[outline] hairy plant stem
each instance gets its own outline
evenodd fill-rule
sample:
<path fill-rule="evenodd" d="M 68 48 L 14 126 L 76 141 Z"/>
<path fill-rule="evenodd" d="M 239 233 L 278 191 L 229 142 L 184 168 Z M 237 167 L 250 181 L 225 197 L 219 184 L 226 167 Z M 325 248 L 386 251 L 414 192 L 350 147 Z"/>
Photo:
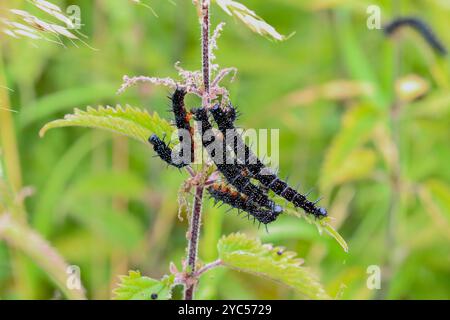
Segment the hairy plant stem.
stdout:
<path fill-rule="evenodd" d="M 189 238 L 190 238 L 188 250 L 188 256 L 189 278 L 194 281 L 188 281 L 185 288 L 185 300 L 193 300 L 194 296 L 195 289 L 196 283 L 196 268 L 198 252 L 198 245 L 200 233 L 201 223 L 202 207 L 204 186 L 200 184 L 196 189 L 193 208 L 190 225 Z"/>
<path fill-rule="evenodd" d="M 204 89 L 203 98 L 209 101 L 210 85 L 210 24 L 210 11 L 209 13 L 210 0 L 202 0 L 202 65 L 203 77 Z M 207 105 L 203 105 L 203 107 L 207 107 Z"/>
<path fill-rule="evenodd" d="M 196 275 L 197 277 L 210 270 L 223 265 L 223 261 L 219 259 L 220 260 L 217 260 L 204 266 L 196 272 Z"/>
<path fill-rule="evenodd" d="M 201 226 L 202 206 L 205 183 L 204 179 L 200 179 L 201 181 L 196 187 L 196 189 L 192 211 L 189 234 L 188 257 L 187 261 L 188 265 L 189 274 L 185 286 L 185 300 L 193 300 L 198 276 L 196 270 L 198 251 L 198 246 Z M 202 100 L 202 107 L 207 109 L 210 105 L 210 24 L 210 17 L 209 12 L 210 4 L 210 0 L 202 0 L 201 5 L 201 14 L 202 51 L 202 69 L 204 89 Z M 202 174 L 200 171 L 198 174 Z"/>

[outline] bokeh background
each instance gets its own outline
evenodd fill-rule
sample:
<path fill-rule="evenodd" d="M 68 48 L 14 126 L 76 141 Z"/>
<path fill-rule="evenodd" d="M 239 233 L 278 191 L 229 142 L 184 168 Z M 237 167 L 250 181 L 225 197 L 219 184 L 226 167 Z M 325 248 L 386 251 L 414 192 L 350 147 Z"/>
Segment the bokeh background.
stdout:
<path fill-rule="evenodd" d="M 284 216 L 266 232 L 249 222 L 206 203 L 199 255 L 204 262 L 216 259 L 216 244 L 222 235 L 240 231 L 297 252 L 319 276 L 329 294 L 342 299 L 450 299 L 450 178 L 449 159 L 450 81 L 448 57 L 439 57 L 416 32 L 406 29 L 387 39 L 381 30 L 369 30 L 366 25 L 368 5 L 380 5 L 383 25 L 399 15 L 417 16 L 429 23 L 446 46 L 450 48 L 450 0 L 386 1 L 345 0 L 331 1 L 282 0 L 272 1 L 241 0 L 282 33 L 295 35 L 283 42 L 270 41 L 254 33 L 238 20 L 229 16 L 214 4 L 212 11 L 213 27 L 222 21 L 227 23 L 216 54 L 219 65 L 240 69 L 236 81 L 228 85 L 232 100 L 243 112 L 238 125 L 249 128 L 280 128 L 280 174 L 290 176 L 290 183 L 301 182 L 302 191 L 315 187 L 313 196 L 323 196 L 335 226 L 347 241 L 350 249 L 347 254 L 330 236 L 319 234 L 314 226 L 295 217 Z M 66 47 L 52 43 L 1 36 L 0 107 L 15 111 L 0 110 L 0 130 L 2 145 L 0 244 L 0 299 L 36 299 L 65 298 L 51 279 L 68 276 L 53 270 L 58 265 L 36 238 L 36 233 L 46 239 L 70 265 L 78 265 L 90 299 L 108 299 L 120 276 L 132 268 L 156 279 L 167 272 L 170 261 L 179 266 L 185 254 L 187 221 L 178 218 L 177 194 L 187 175 L 167 168 L 153 156 L 151 148 L 105 132 L 79 128 L 58 129 L 50 132 L 42 140 L 37 133 L 44 124 L 78 108 L 101 105 L 129 104 L 148 109 L 168 118 L 168 89 L 151 86 L 137 86 L 120 97 L 115 94 L 124 75 L 177 76 L 173 63 L 180 61 L 185 69 L 196 70 L 200 65 L 198 14 L 189 0 L 147 2 L 156 13 L 131 1 L 82 0 L 75 2 L 80 8 L 86 44 L 64 40 Z M 202 278 L 197 298 L 214 299 L 301 299 L 293 290 L 272 282 L 225 269 L 216 269 Z M 382 273 L 381 290 L 369 290 L 366 284 L 370 265 L 380 266 Z M 20 8 L 46 17 L 26 1 L 1 1 L 3 16 L 7 9 Z M 74 2 L 54 0 L 62 9 Z M 4 219 L 6 212 L 14 221 Z"/>

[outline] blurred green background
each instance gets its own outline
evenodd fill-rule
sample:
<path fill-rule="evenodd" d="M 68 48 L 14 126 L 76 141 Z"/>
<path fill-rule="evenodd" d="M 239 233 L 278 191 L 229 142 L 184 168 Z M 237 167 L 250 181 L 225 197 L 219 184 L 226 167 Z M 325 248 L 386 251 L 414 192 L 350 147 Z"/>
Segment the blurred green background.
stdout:
<path fill-rule="evenodd" d="M 291 216 L 283 216 L 265 232 L 247 221 L 206 204 L 199 255 L 204 262 L 216 259 L 216 244 L 222 235 L 240 231 L 297 252 L 318 275 L 331 296 L 346 299 L 450 299 L 450 176 L 449 161 L 450 79 L 448 57 L 438 57 L 416 32 L 406 29 L 388 40 L 381 30 L 369 30 L 366 25 L 368 5 L 380 5 L 383 24 L 400 15 L 418 16 L 431 25 L 446 46 L 450 48 L 450 0 L 389 1 L 341 0 L 330 1 L 284 0 L 271 1 L 241 0 L 283 34 L 296 34 L 285 42 L 268 41 L 214 5 L 212 11 L 213 27 L 223 20 L 227 23 L 216 54 L 221 67 L 235 66 L 239 71 L 236 81 L 228 85 L 232 100 L 243 114 L 238 125 L 245 128 L 280 128 L 280 175 L 289 175 L 291 184 L 301 183 L 302 192 L 316 186 L 312 196 L 324 196 L 323 204 L 328 208 L 334 225 L 348 242 L 350 250 L 347 254 L 331 237 L 319 234 L 314 226 Z M 53 130 L 40 140 L 38 132 L 44 124 L 78 108 L 101 105 L 129 104 L 149 109 L 169 119 L 167 89 L 153 86 L 137 86 L 120 97 L 115 94 L 124 75 L 177 76 L 173 63 L 180 61 L 185 69 L 194 70 L 200 67 L 199 32 L 197 13 L 190 0 L 147 1 L 157 14 L 130 1 L 75 1 L 80 8 L 85 40 L 94 50 L 79 42 L 64 41 L 66 48 L 53 43 L 1 37 L 0 94 L 1 108 L 10 107 L 16 113 L 0 109 L 1 156 L 4 166 L 1 172 L 0 211 L 12 215 L 17 227 L 8 236 L 5 219 L 0 221 L 0 253 L 0 299 L 46 299 L 64 297 L 49 279 L 56 276 L 48 270 L 57 265 L 50 260 L 48 269 L 43 268 L 38 256 L 47 248 L 36 246 L 35 231 L 47 239 L 69 264 L 79 266 L 89 299 L 109 299 L 119 276 L 134 268 L 155 279 L 165 274 L 171 261 L 179 267 L 185 254 L 187 221 L 178 219 L 177 193 L 187 175 L 167 168 L 153 156 L 152 149 L 106 132 L 77 128 Z M 210 299 L 296 299 L 301 297 L 282 285 L 225 269 L 216 269 L 202 278 L 197 298 Z M 367 268 L 372 265 L 380 266 L 383 280 L 380 291 L 367 288 Z M 32 5 L 24 1 L 1 1 L 3 9 L 19 8 L 37 13 Z M 404 92 L 404 81 L 423 90 L 420 94 Z M 54 0 L 62 9 L 74 3 Z M 192 99 L 190 105 L 195 106 L 200 101 Z M 26 196 L 25 205 L 19 200 Z"/>

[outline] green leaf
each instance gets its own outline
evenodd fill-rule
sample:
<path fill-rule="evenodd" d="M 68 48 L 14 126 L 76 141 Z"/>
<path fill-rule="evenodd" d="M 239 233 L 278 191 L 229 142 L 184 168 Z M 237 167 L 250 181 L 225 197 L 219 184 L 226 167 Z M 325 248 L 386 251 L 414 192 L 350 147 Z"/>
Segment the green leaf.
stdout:
<path fill-rule="evenodd" d="M 175 277 L 173 275 L 164 277 L 159 281 L 148 277 L 142 276 L 139 271 L 129 271 L 129 276 L 120 276 L 121 282 L 118 288 L 114 290 L 114 299 L 119 300 L 167 300 L 171 299 L 171 290 L 174 284 Z"/>
<path fill-rule="evenodd" d="M 313 224 L 316 226 L 321 234 L 325 231 L 327 233 L 335 239 L 341 246 L 345 252 L 348 252 L 348 246 L 346 242 L 342 236 L 330 225 L 330 218 L 328 217 L 321 219 L 317 219 L 301 211 L 294 210 L 289 208 L 286 212 L 288 214 L 305 219 L 308 223 Z"/>
<path fill-rule="evenodd" d="M 78 290 L 70 290 L 67 285 L 68 276 L 67 272 L 69 265 L 65 262 L 63 258 L 41 235 L 31 228 L 18 221 L 10 214 L 0 214 L 0 240 L 4 240 L 13 248 L 19 250 L 25 254 L 43 270 L 42 274 L 47 275 L 68 299 L 75 300 L 85 300 L 84 289 Z"/>
<path fill-rule="evenodd" d="M 324 231 L 334 238 L 341 246 L 344 250 L 346 252 L 350 251 L 346 242 L 342 236 L 327 222 L 325 221 L 323 221 L 321 225 Z"/>
<path fill-rule="evenodd" d="M 221 239 L 218 244 L 219 257 L 225 266 L 237 270 L 265 277 L 292 287 L 307 297 L 313 299 L 330 299 L 312 271 L 307 268 L 302 266 L 303 260 L 296 258 L 296 253 L 288 251 L 284 251 L 280 248 L 276 248 L 267 244 L 263 245 L 259 240 L 249 238 L 243 234 L 238 233 L 227 236 Z"/>
<path fill-rule="evenodd" d="M 125 108 L 118 106 L 114 108 L 109 106 L 105 107 L 101 106 L 96 109 L 89 106 L 86 111 L 75 109 L 74 113 L 66 115 L 63 119 L 54 121 L 47 124 L 39 131 L 42 138 L 49 129 L 71 126 L 77 126 L 95 128 L 107 130 L 133 138 L 141 142 L 146 143 L 148 138 L 153 134 L 160 136 L 166 135 L 171 138 L 174 128 L 165 120 L 160 118 L 157 113 L 150 114 L 146 111 L 135 107 L 127 106 Z"/>
<path fill-rule="evenodd" d="M 370 101 L 373 101 L 377 106 L 379 108 L 387 105 L 387 100 L 383 91 L 379 87 L 379 82 L 372 63 L 370 61 L 369 56 L 365 50 L 359 39 L 360 35 L 358 35 L 351 22 L 352 17 L 350 12 L 346 10 L 339 10 L 336 14 L 336 34 L 340 41 L 339 42 L 340 50 L 347 70 L 354 80 L 359 80 L 370 83 L 375 89 L 376 94 L 372 96 Z"/>
<path fill-rule="evenodd" d="M 103 137 L 92 140 L 92 132 L 88 132 L 83 135 L 72 145 L 71 145 L 61 157 L 59 161 L 55 164 L 51 173 L 46 179 L 45 185 L 40 189 L 40 197 L 32 217 L 32 225 L 44 236 L 48 237 L 57 229 L 54 228 L 55 218 L 55 208 L 61 198 L 60 190 L 63 190 L 75 174 L 82 160 L 93 150 L 105 142 L 106 138 Z"/>
<path fill-rule="evenodd" d="M 378 118 L 377 112 L 369 105 L 355 107 L 347 111 L 343 118 L 342 128 L 335 137 L 330 146 L 327 152 L 321 175 L 320 183 L 322 191 L 328 191 L 335 186 L 339 179 L 334 178 L 345 168 L 348 161 L 353 152 L 366 142 L 371 136 Z M 369 158 L 366 154 L 365 159 L 371 162 Z"/>

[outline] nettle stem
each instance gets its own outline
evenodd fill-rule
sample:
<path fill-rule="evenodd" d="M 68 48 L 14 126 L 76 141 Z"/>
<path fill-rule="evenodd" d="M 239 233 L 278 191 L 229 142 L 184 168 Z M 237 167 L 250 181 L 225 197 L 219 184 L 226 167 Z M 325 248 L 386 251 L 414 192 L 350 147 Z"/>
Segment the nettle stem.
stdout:
<path fill-rule="evenodd" d="M 209 12 L 210 0 L 202 0 L 202 66 L 203 74 L 204 90 L 203 97 L 207 99 L 209 104 L 210 78 L 210 16 Z M 207 105 L 203 105 L 203 107 L 207 107 Z"/>
<path fill-rule="evenodd" d="M 200 184 L 196 186 L 196 189 L 190 224 L 188 252 L 188 259 L 187 259 L 189 274 L 185 286 L 185 300 L 193 300 L 198 276 L 196 270 L 198 251 L 198 246 L 201 226 L 202 206 L 205 183 L 204 179 L 199 179 L 201 180 Z M 202 99 L 202 107 L 207 109 L 210 105 L 210 24 L 210 16 L 209 14 L 210 0 L 202 0 L 201 7 L 202 5 L 202 28 L 202 68 L 204 88 Z M 202 174 L 201 172 L 196 174 Z"/>
<path fill-rule="evenodd" d="M 198 185 L 196 189 L 193 208 L 190 225 L 189 238 L 190 238 L 188 250 L 188 263 L 189 273 L 190 273 L 188 278 L 193 281 L 187 281 L 185 288 L 185 300 L 193 300 L 196 283 L 196 268 L 198 252 L 198 245 L 201 225 L 202 207 L 204 189 L 204 185 Z"/>

